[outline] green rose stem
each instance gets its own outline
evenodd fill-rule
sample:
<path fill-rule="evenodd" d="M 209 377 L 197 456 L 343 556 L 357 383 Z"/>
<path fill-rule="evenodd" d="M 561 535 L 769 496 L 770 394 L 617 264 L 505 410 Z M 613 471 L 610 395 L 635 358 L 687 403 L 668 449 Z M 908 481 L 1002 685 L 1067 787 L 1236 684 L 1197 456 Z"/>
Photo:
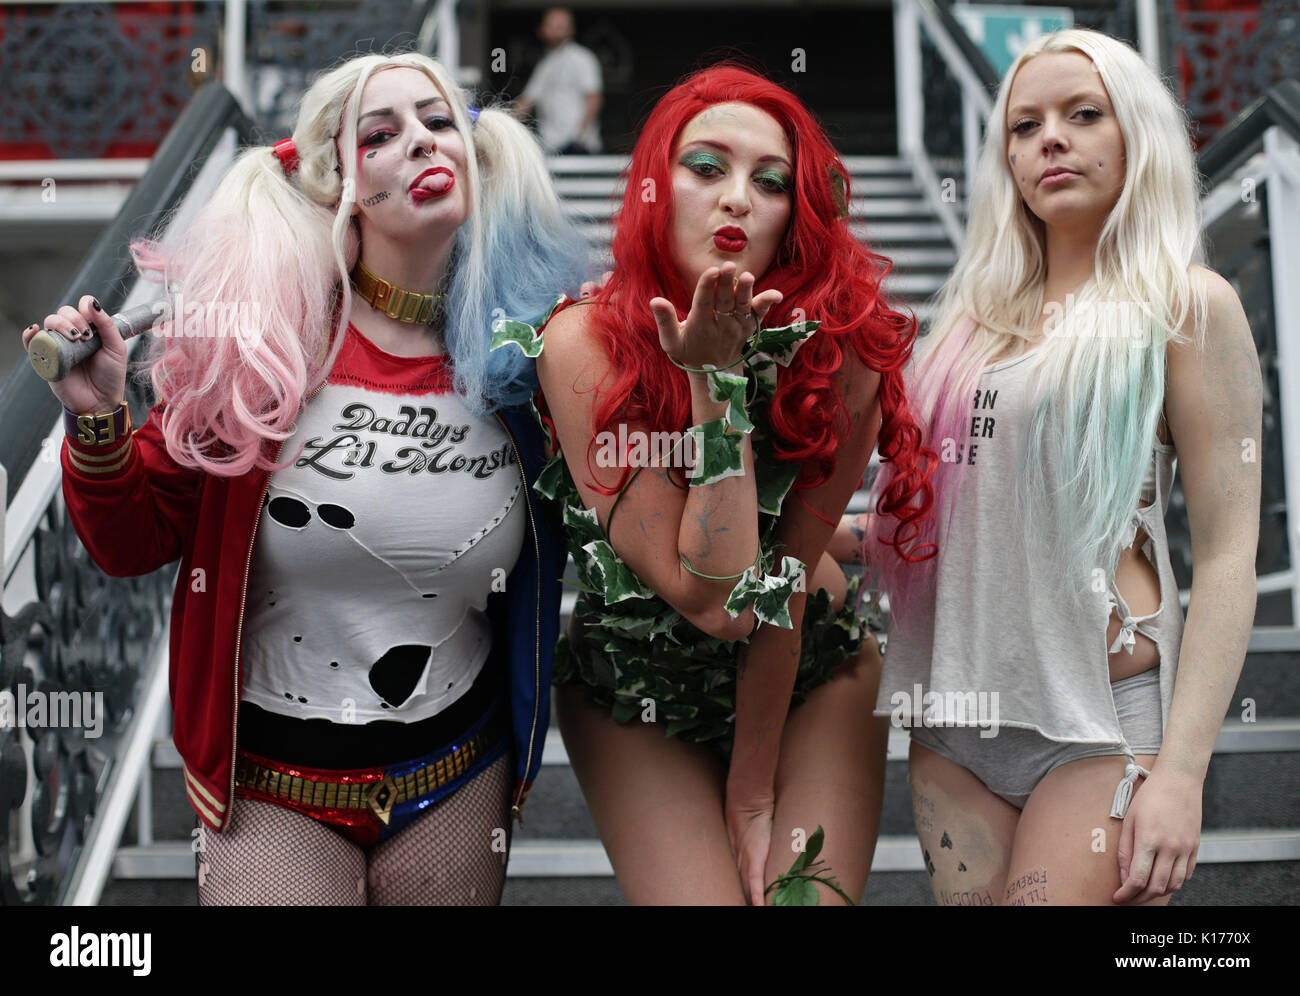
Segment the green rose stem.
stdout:
<path fill-rule="evenodd" d="M 834 878 L 829 876 L 830 867 L 818 868 L 826 862 L 816 859 L 823 846 L 825 832 L 820 824 L 807 841 L 804 851 L 798 855 L 788 872 L 782 874 L 766 888 L 765 895 L 775 892 L 772 899 L 772 906 L 819 906 L 820 894 L 813 883 L 819 882 L 831 888 L 851 906 L 857 905 L 841 888 Z"/>

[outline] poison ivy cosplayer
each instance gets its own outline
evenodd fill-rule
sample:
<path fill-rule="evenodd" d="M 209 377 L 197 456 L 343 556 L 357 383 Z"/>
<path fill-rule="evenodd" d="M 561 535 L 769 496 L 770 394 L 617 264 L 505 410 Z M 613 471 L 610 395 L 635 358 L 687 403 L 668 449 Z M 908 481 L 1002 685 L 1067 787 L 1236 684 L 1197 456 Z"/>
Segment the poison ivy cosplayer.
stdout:
<path fill-rule="evenodd" d="M 763 903 L 764 885 L 791 866 L 794 847 L 825 826 L 825 857 L 847 896 L 860 898 L 870 865 L 880 813 L 886 727 L 869 719 L 879 662 L 868 609 L 859 612 L 857 590 L 824 551 L 837 519 L 860 482 L 875 441 L 900 470 L 900 482 L 883 507 L 894 519 L 901 554 L 928 502 L 915 425 L 908 414 L 899 373 L 914 340 L 914 323 L 885 304 L 878 290 L 884 260 L 861 247 L 847 230 L 847 172 L 814 119 L 790 92 L 741 68 L 720 65 L 692 76 L 660 99 L 635 145 L 613 250 L 617 268 L 595 301 L 559 308 L 539 338 L 527 327 L 504 325 L 496 338 L 539 352 L 542 404 L 559 450 L 537 486 L 561 504 L 582 593 L 556 657 L 557 715 L 571 760 L 626 898 L 633 903 Z M 823 900 L 840 901 L 832 889 L 819 885 Z"/>
<path fill-rule="evenodd" d="M 1226 281 L 1203 267 L 1195 164 L 1183 116 L 1172 96 L 1132 48 L 1098 33 L 1072 30 L 1036 39 L 1002 80 L 973 186 L 968 237 L 908 382 L 930 444 L 943 459 L 934 480 L 938 515 L 923 535 L 938 542 L 937 559 L 885 583 L 894 613 L 876 711 L 912 725 L 910 769 L 917 828 L 936 898 L 945 905 L 1163 903 L 1193 875 L 1200 838 L 1202 781 L 1244 659 L 1254 617 L 1260 465 L 1241 456 L 1262 425 L 1260 375 L 1254 344 L 1237 296 Z M 1176 459 L 1181 470 L 1195 566 L 1185 631 L 1164 523 Z"/>
<path fill-rule="evenodd" d="M 505 112 L 470 109 L 445 69 L 420 54 L 354 58 L 320 77 L 305 94 L 293 139 L 244 152 L 177 243 L 133 246 L 141 271 L 179 283 L 185 303 L 151 370 L 161 400 L 135 433 L 123 405 L 127 351 L 92 296 L 45 319 L 46 326 L 77 340 L 97 330 L 104 346 L 53 390 L 71 414 L 62 478 L 69 513 L 90 554 L 110 575 L 139 575 L 181 558 L 171 625 L 171 693 L 187 793 L 199 820 L 198 889 L 201 904 L 491 904 L 502 894 L 510 823 L 538 770 L 549 713 L 549 675 L 565 550 L 557 523 L 532 501 L 531 487 L 544 461 L 541 432 L 527 406 L 537 386 L 531 360 L 489 350 L 493 311 L 526 318 L 543 312 L 558 287 L 576 287 L 584 254 L 560 209 L 535 140 Z"/>

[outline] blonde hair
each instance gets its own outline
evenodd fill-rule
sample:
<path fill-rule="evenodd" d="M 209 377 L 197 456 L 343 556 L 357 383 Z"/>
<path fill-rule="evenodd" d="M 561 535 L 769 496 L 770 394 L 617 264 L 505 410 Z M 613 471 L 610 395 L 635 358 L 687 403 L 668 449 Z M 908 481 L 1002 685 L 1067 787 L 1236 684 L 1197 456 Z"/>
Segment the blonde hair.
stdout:
<path fill-rule="evenodd" d="M 373 73 L 398 66 L 423 71 L 444 95 L 467 150 L 468 221 L 457 233 L 446 297 L 445 345 L 451 356 L 457 391 L 476 414 L 527 400 L 535 390 L 535 368 L 516 350 L 489 352 L 494 317 L 530 319 L 542 313 L 560 290 L 576 288 L 586 271 L 585 245 L 563 213 L 535 138 L 507 112 L 485 107 L 472 121 L 460 89 L 441 64 L 418 53 L 354 57 L 320 76 L 303 96 L 293 135 L 299 167 L 289 176 L 267 146 L 249 149 L 238 157 L 212 197 L 173 247 L 143 241 L 131 248 L 141 269 L 181 281 L 189 300 L 256 302 L 234 329 L 230 308 L 205 314 L 198 342 L 165 335 L 162 354 L 152 370 L 154 383 L 167 405 L 161 422 L 170 453 L 177 461 L 225 476 L 275 466 L 263 443 L 287 439 L 306 396 L 324 382 L 341 348 L 352 299 L 349 271 L 357 235 L 352 224 L 360 96 Z"/>
<path fill-rule="evenodd" d="M 1185 116 L 1170 91 L 1130 46 L 1097 32 L 1075 28 L 1040 37 L 1029 44 L 1003 77 L 987 128 L 971 190 L 967 238 L 956 265 L 939 294 L 936 318 L 918 353 L 912 398 L 934 448 L 943 439 L 963 440 L 983 366 L 1010 347 L 1016 352 L 1038 328 L 1043 313 L 1046 260 L 1045 225 L 1026 207 L 1007 162 L 1007 107 L 1012 84 L 1021 66 L 1045 53 L 1080 52 L 1092 61 L 1108 94 L 1125 146 L 1124 183 L 1097 239 L 1094 274 L 1077 291 L 1052 335 L 1059 340 L 1035 350 L 1033 392 L 1028 403 L 1015 497 L 1024 513 L 1059 559 L 1082 579 L 1099 566 L 1110 573 L 1118 559 L 1124 529 L 1136 505 L 1165 393 L 1165 349 L 1190 317 L 1196 338 L 1204 335 L 1205 301 L 1188 268 L 1204 259 L 1200 219 L 1199 182 Z M 935 474 L 936 494 L 948 508 L 961 478 L 960 464 L 940 463 Z M 1106 335 L 1094 318 L 1119 310 L 1133 323 L 1123 336 Z M 1040 518 L 1046 508 L 1058 510 L 1052 522 Z M 877 491 L 889 484 L 883 473 Z"/>

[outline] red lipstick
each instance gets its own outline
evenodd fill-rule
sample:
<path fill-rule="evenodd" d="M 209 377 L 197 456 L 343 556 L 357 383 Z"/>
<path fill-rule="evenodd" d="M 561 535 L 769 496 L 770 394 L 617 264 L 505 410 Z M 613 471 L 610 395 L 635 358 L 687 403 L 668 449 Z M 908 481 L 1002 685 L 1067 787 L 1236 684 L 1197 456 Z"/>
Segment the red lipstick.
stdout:
<path fill-rule="evenodd" d="M 747 236 L 743 229 L 736 226 L 725 226 L 718 229 L 713 236 L 713 241 L 716 247 L 722 252 L 737 253 L 743 250 L 747 244 Z"/>
<path fill-rule="evenodd" d="M 444 196 L 454 188 L 455 178 L 451 170 L 442 166 L 437 166 L 424 171 L 410 185 L 409 192 L 412 199 L 418 203 Z"/>

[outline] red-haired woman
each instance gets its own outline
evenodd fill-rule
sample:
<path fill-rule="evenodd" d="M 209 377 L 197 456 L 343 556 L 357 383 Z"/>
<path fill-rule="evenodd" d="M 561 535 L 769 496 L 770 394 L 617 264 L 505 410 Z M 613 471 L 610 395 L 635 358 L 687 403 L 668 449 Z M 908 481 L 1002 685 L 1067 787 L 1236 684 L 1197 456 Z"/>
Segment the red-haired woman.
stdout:
<path fill-rule="evenodd" d="M 792 93 L 742 68 L 724 65 L 698 72 L 669 92 L 652 111 L 633 152 L 615 241 L 613 277 L 594 300 L 559 311 L 547 326 L 538 371 L 560 455 L 538 485 L 562 500 L 582 593 L 556 658 L 557 714 L 571 760 L 626 898 L 633 903 L 764 903 L 764 885 L 790 866 L 802 842 L 821 824 L 826 858 L 844 893 L 856 902 L 865 888 L 879 821 L 887 727 L 869 719 L 881 661 L 851 584 L 824 550 L 877 442 L 901 473 L 881 512 L 897 516 L 896 552 L 912 558 L 912 536 L 931 505 L 918 432 L 904 398 L 901 371 L 916 335 L 913 320 L 886 307 L 878 287 L 886 261 L 862 248 L 847 230 L 847 172 L 819 125 Z M 841 901 L 823 884 L 822 900 Z"/>

